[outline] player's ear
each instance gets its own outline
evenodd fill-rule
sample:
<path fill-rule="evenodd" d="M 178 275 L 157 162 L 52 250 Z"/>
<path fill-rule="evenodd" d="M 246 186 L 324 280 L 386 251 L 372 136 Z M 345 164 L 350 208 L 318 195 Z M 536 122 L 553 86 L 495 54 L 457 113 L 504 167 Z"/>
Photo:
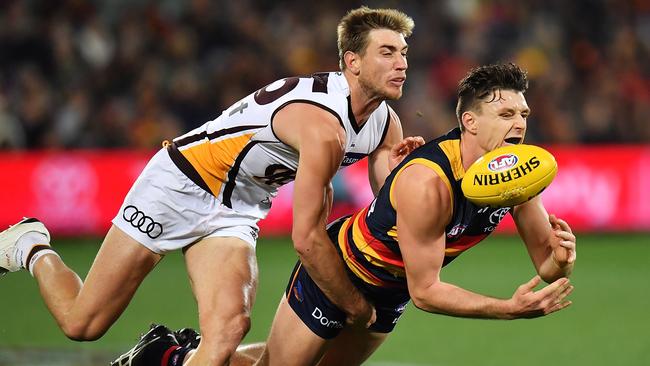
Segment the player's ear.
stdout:
<path fill-rule="evenodd" d="M 477 124 L 476 116 L 473 112 L 469 111 L 464 111 L 461 117 L 461 121 L 465 129 L 469 132 L 475 135 L 478 127 Z"/>
<path fill-rule="evenodd" d="M 346 51 L 344 55 L 344 61 L 347 68 L 352 74 L 357 75 L 359 74 L 360 70 L 360 55 L 354 52 L 350 51 Z"/>

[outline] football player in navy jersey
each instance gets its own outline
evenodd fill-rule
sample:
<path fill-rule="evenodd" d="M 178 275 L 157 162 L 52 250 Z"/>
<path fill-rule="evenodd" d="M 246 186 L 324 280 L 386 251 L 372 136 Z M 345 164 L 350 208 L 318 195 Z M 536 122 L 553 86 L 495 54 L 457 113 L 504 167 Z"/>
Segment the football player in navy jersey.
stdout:
<path fill-rule="evenodd" d="M 377 191 L 394 165 L 423 140 L 415 138 L 404 139 L 399 118 L 385 101 L 400 99 L 408 67 L 406 38 L 411 34 L 414 24 L 411 18 L 398 10 L 361 7 L 344 16 L 337 27 L 341 70 L 278 80 L 238 101 L 214 119 L 164 145 L 149 162 L 130 190 L 116 215 L 85 281 L 66 265 L 51 246 L 49 232 L 38 219 L 28 217 L 0 234 L 0 274 L 27 269 L 36 279 L 45 304 L 66 336 L 74 340 L 85 341 L 99 339 L 119 317 L 144 279 L 168 251 L 182 250 L 198 308 L 202 338 L 196 351 L 187 362 L 192 365 L 222 365 L 230 363 L 237 347 L 250 328 L 250 316 L 255 297 L 258 276 L 255 249 L 259 221 L 266 216 L 279 187 L 294 180 L 292 238 L 298 255 L 316 283 L 346 314 L 347 321 L 363 328 L 375 322 L 375 309 L 352 284 L 326 232 L 326 222 L 332 203 L 331 181 L 338 169 L 368 156 L 370 185 Z M 166 359 L 184 361 L 184 351 L 173 347 L 173 338 L 161 327 L 154 327 L 146 338 L 147 342 L 161 348 L 172 343 L 165 351 Z M 161 360 L 144 359 L 139 345 L 119 360 L 117 364 L 160 364 Z M 160 297 L 174 296 L 171 290 Z"/>
<path fill-rule="evenodd" d="M 482 155 L 504 145 L 522 143 L 530 110 L 524 96 L 528 83 L 525 72 L 513 64 L 483 66 L 473 70 L 459 83 L 457 113 L 459 127 L 415 150 L 394 169 L 371 204 L 351 217 L 339 219 L 329 226 L 328 231 L 353 283 L 375 307 L 377 319 L 367 330 L 345 325 L 345 313 L 321 291 L 300 262 L 296 266 L 275 317 L 260 364 L 283 365 L 357 365 L 367 359 L 388 336 L 410 299 L 420 309 L 429 312 L 461 317 L 508 319 L 540 317 L 560 310 L 572 304 L 566 298 L 573 288 L 568 279 L 576 259 L 576 239 L 567 223 L 547 213 L 539 196 L 515 207 L 493 208 L 479 207 L 467 200 L 462 193 L 461 184 L 465 170 Z M 520 286 L 508 300 L 479 294 L 440 280 L 440 270 L 462 253 L 486 238 L 508 212 L 512 215 L 538 275 Z M 550 284 L 539 290 L 534 290 L 542 279 Z"/>

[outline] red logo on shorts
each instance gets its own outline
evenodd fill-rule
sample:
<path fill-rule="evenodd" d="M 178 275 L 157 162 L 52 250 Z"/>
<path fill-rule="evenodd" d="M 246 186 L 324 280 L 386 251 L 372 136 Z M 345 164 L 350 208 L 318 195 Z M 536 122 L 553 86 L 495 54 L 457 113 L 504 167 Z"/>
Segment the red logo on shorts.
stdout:
<path fill-rule="evenodd" d="M 488 164 L 488 170 L 495 172 L 500 172 L 509 169 L 513 167 L 517 164 L 518 160 L 517 156 L 513 154 L 505 154 L 497 157 L 492 160 Z"/>

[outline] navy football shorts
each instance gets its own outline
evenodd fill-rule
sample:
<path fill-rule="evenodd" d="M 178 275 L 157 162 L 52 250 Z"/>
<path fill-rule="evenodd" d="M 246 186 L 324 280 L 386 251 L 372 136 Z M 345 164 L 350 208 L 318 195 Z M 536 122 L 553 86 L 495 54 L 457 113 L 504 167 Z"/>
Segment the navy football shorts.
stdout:
<path fill-rule="evenodd" d="M 300 261 L 298 261 L 292 273 L 286 292 L 286 297 L 290 306 L 307 327 L 311 329 L 315 334 L 325 339 L 330 339 L 339 334 L 345 325 L 346 319 L 346 314 L 329 300 L 305 270 Z M 349 276 L 353 283 L 375 307 L 377 320 L 369 329 L 374 332 L 383 333 L 388 333 L 392 331 L 410 299 L 407 291 L 400 290 L 396 291 L 378 288 L 365 283 L 348 271 Z M 343 220 L 338 220 L 328 227 L 328 232 L 332 240 L 336 240 L 338 231 Z"/>

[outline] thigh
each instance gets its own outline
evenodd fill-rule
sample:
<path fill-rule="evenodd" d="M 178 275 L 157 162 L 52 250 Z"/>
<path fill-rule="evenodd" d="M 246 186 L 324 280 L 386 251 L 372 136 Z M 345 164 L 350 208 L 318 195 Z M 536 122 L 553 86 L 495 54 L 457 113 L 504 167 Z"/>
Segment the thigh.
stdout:
<path fill-rule="evenodd" d="M 249 317 L 252 306 L 254 302 L 258 279 L 257 264 L 253 246 L 245 241 L 235 237 L 208 237 L 189 247 L 185 252 L 185 259 L 192 288 L 199 307 L 199 319 L 203 338 L 201 342 L 209 342 L 220 333 L 225 333 L 220 336 L 228 336 L 229 330 L 223 328 L 240 316 Z"/>
<path fill-rule="evenodd" d="M 136 290 L 145 277 L 163 257 L 151 251 L 113 225 L 107 234 L 87 276 L 83 286 L 75 302 L 75 306 L 72 311 L 76 318 L 85 319 L 92 322 L 91 327 L 105 328 L 114 322 L 124 310 L 132 298 Z"/>
<path fill-rule="evenodd" d="M 273 322 L 271 332 L 260 364 L 281 365 L 315 365 L 320 360 L 330 340 L 339 334 L 345 323 L 345 314 L 327 299 L 327 298 L 298 261 L 291 275 L 285 294 L 282 298 Z"/>
<path fill-rule="evenodd" d="M 267 342 L 259 364 L 263 365 L 282 366 L 296 366 L 315 365 L 322 356 L 329 341 L 320 337 L 313 332 L 303 322 L 289 305 L 285 296 L 283 296 L 275 316 Z"/>
<path fill-rule="evenodd" d="M 335 338 L 331 341 L 326 351 L 318 365 L 321 366 L 345 366 L 360 365 L 384 342 L 389 333 L 381 333 L 373 332 L 365 328 L 354 326 L 348 326 Z"/>

